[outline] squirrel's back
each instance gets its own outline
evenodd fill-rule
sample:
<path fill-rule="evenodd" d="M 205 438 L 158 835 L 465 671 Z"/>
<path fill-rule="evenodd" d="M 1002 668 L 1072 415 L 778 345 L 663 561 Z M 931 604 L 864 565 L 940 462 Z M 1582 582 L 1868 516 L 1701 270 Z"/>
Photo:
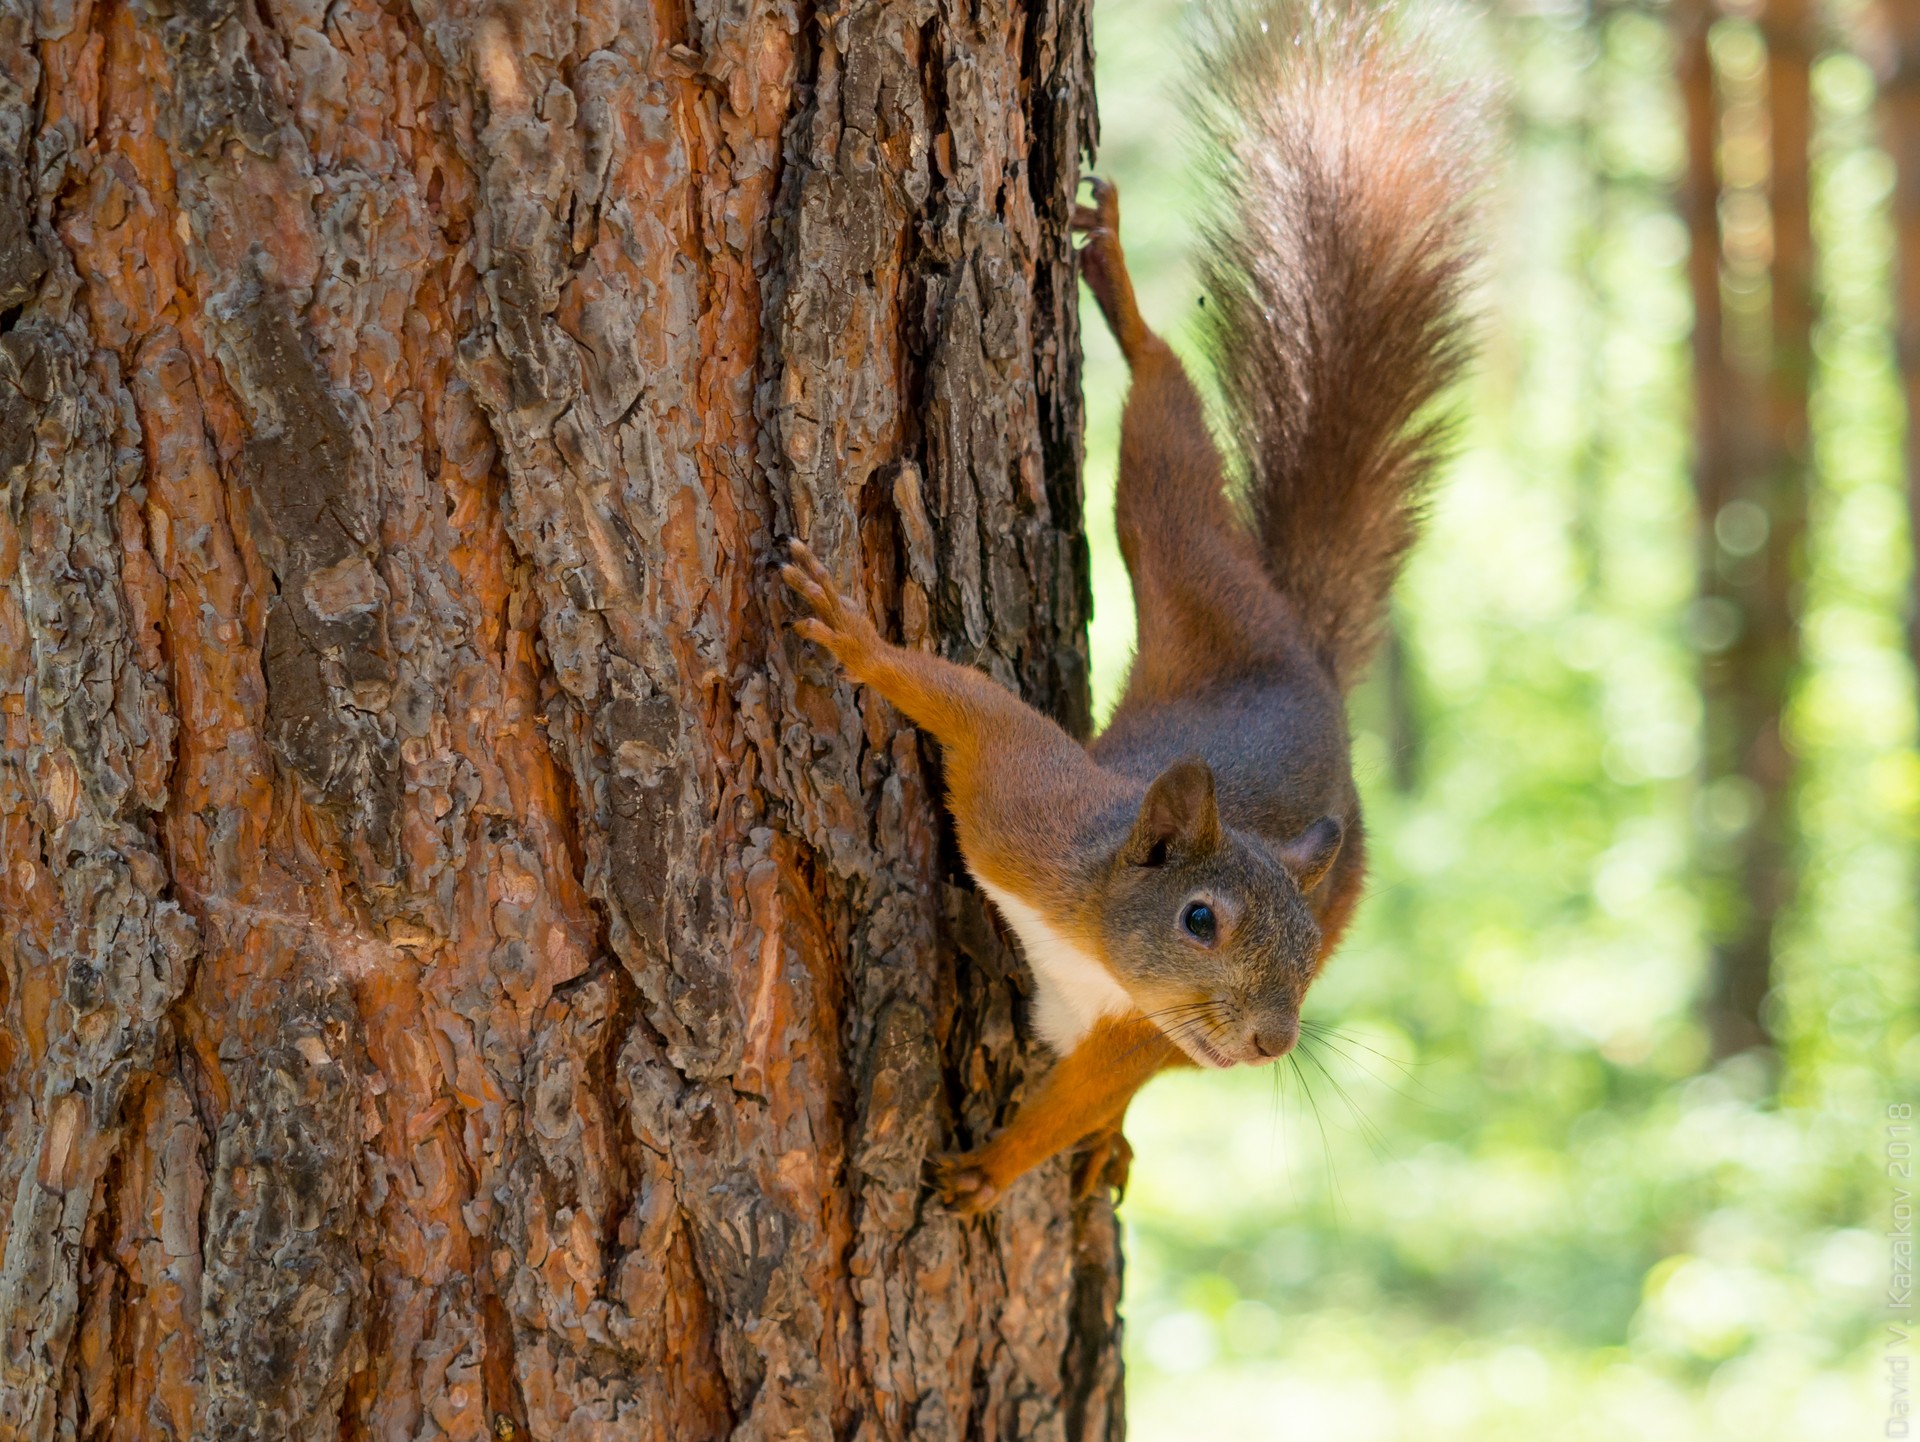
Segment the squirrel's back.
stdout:
<path fill-rule="evenodd" d="M 1198 67 L 1195 106 L 1216 165 L 1215 204 L 1204 229 L 1200 271 L 1208 294 L 1207 338 L 1227 412 L 1223 438 L 1243 474 L 1267 569 L 1343 691 L 1358 678 L 1378 638 L 1391 584 L 1414 534 L 1441 430 L 1428 405 L 1454 376 L 1465 354 L 1461 306 L 1475 252 L 1469 218 L 1481 175 L 1484 99 L 1474 88 L 1439 80 L 1391 31 L 1391 18 L 1366 0 L 1268 1 L 1221 13 Z"/>

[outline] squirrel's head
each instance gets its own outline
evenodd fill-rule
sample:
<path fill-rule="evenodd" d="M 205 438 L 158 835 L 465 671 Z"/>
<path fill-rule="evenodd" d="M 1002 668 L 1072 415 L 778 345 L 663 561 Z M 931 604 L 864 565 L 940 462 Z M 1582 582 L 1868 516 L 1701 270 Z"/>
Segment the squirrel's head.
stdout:
<path fill-rule="evenodd" d="M 1345 833 L 1339 819 L 1325 816 L 1280 847 L 1222 826 L 1211 769 L 1198 757 L 1175 762 L 1150 784 L 1129 835 L 1109 864 L 1101 925 L 1107 961 L 1136 1004 L 1197 1063 L 1215 1067 L 1264 1063 L 1286 1053 L 1299 1037 L 1299 1004 L 1320 966 L 1322 933 L 1307 897 L 1323 882 L 1338 856 Z"/>

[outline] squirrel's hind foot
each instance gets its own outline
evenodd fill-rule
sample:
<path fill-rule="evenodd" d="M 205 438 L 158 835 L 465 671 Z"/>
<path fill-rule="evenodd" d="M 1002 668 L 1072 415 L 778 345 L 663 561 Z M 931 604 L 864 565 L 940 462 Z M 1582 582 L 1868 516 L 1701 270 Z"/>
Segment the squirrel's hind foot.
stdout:
<path fill-rule="evenodd" d="M 1120 223 L 1117 187 L 1100 177 L 1088 177 L 1093 205 L 1075 204 L 1072 229 L 1088 237 L 1078 251 L 1081 273 L 1129 362 L 1133 361 L 1142 346 L 1152 337 L 1138 309 L 1120 241 Z"/>
<path fill-rule="evenodd" d="M 1118 237 L 1119 219 L 1117 190 L 1113 183 L 1099 176 L 1089 176 L 1084 179 L 1091 192 L 1093 204 L 1075 204 L 1071 227 L 1076 231 L 1096 238 L 1103 235 Z"/>

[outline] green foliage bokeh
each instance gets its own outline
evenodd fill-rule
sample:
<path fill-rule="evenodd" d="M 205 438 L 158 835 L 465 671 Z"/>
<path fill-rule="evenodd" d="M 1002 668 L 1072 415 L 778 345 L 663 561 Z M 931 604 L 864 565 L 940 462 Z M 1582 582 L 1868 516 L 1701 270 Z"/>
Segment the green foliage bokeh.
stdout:
<path fill-rule="evenodd" d="M 1746 815 L 1746 798 L 1699 785 L 1685 233 L 1672 208 L 1682 155 L 1671 37 L 1661 11 L 1541 8 L 1452 24 L 1465 64 L 1497 66 L 1510 80 L 1500 179 L 1489 199 L 1481 361 L 1456 399 L 1461 439 L 1396 606 L 1405 659 L 1399 726 L 1378 679 L 1355 698 L 1356 748 L 1374 861 L 1370 894 L 1351 938 L 1309 999 L 1308 1016 L 1338 1029 L 1287 1070 L 1162 1077 L 1133 1107 L 1127 1303 L 1131 1433 L 1144 1442 L 1233 1438 L 1810 1442 L 1882 1435 L 1887 1403 L 1887 1105 L 1915 1099 L 1919 762 L 1902 625 L 1910 559 L 1900 458 L 1905 421 L 1891 344 L 1889 162 L 1877 146 L 1873 73 L 1838 43 L 1816 63 L 1815 223 L 1820 252 L 1812 535 L 1801 605 L 1806 662 L 1791 711 L 1802 888 L 1779 938 L 1778 1061 L 1710 1065 L 1696 1007 L 1707 959 L 1701 857 Z M 1098 0 L 1100 166 L 1121 185 L 1125 242 L 1148 317 L 1193 358 L 1195 169 L 1176 106 L 1184 7 L 1172 0 Z M 1133 619 L 1110 519 L 1123 368 L 1091 302 L 1085 304 L 1096 700 L 1109 707 L 1124 675 Z M 1722 66 L 1759 62 L 1738 24 L 1715 37 Z"/>

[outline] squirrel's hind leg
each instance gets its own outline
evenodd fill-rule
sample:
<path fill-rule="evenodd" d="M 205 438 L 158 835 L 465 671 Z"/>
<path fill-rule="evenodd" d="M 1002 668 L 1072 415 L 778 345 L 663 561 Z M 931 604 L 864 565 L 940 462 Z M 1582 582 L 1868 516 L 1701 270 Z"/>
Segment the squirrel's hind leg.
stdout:
<path fill-rule="evenodd" d="M 1245 522 L 1228 499 L 1225 464 L 1207 421 L 1204 402 L 1178 356 L 1148 326 L 1140 313 L 1120 242 L 1118 195 L 1110 182 L 1093 179 L 1093 205 L 1076 207 L 1074 226 L 1088 237 L 1080 252 L 1081 272 L 1121 346 L 1133 375 L 1122 418 L 1115 524 L 1134 588 L 1139 639 L 1125 699 L 1143 701 L 1190 694 L 1225 675 L 1245 675 L 1268 669 L 1290 654 L 1293 627 Z"/>

